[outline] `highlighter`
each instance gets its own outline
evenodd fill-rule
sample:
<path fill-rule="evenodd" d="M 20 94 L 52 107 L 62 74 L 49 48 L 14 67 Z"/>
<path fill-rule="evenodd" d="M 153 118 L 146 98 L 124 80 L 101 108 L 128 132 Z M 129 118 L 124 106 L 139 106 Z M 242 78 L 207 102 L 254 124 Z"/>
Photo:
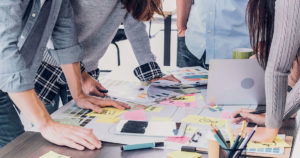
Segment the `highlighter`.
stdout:
<path fill-rule="evenodd" d="M 125 145 L 121 146 L 121 150 L 124 151 L 137 150 L 141 149 L 145 149 L 159 147 L 164 147 L 164 142 L 155 142 L 153 143 L 149 143 L 139 144 Z"/>

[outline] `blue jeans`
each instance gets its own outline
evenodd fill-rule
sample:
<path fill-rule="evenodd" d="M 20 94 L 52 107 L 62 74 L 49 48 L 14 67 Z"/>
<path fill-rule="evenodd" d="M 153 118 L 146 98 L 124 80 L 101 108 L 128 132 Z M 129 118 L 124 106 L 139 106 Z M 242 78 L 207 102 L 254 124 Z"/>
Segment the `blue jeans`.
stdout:
<path fill-rule="evenodd" d="M 210 68 L 208 64 L 205 64 L 206 58 L 206 53 L 205 51 L 203 55 L 200 60 L 190 52 L 187 47 L 185 41 L 185 37 L 178 37 L 177 52 L 177 66 L 180 67 L 187 67 L 200 66 L 206 69 Z"/>
<path fill-rule="evenodd" d="M 10 142 L 23 133 L 24 133 L 24 129 L 23 125 L 15 108 L 13 103 L 9 97 L 7 93 L 3 92 L 0 89 L 0 148 L 1 148 Z"/>
<path fill-rule="evenodd" d="M 45 104 L 45 106 L 49 114 L 51 114 L 57 110 L 58 110 L 59 106 L 59 99 L 63 100 L 62 101 L 63 106 L 64 105 L 68 103 L 70 101 L 67 96 L 67 89 L 68 87 L 66 83 L 65 85 L 61 85 L 60 88 L 60 90 L 58 94 L 57 93 L 54 99 L 54 105 L 50 104 Z"/>

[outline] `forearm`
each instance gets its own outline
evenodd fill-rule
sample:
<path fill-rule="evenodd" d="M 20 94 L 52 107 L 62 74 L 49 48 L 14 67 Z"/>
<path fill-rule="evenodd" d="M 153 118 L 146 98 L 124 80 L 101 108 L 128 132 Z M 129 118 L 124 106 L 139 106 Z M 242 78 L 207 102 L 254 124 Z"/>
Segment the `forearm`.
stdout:
<path fill-rule="evenodd" d="M 176 0 L 177 14 L 177 25 L 178 31 L 185 30 L 186 28 L 187 23 L 191 7 L 192 3 L 193 0 Z"/>
<path fill-rule="evenodd" d="M 46 126 L 52 120 L 49 114 L 45 108 L 42 102 L 40 101 L 35 92 L 33 89 L 27 91 L 15 93 L 9 93 L 9 95 L 10 97 L 17 106 L 25 115 L 37 128 L 39 130 Z"/>
<path fill-rule="evenodd" d="M 83 92 L 81 84 L 81 79 L 82 81 L 80 66 L 79 62 L 76 63 L 68 64 L 61 65 L 61 67 L 63 71 L 67 81 L 69 87 L 73 98 L 75 99 L 73 100 L 77 100 L 79 96 L 83 94 Z"/>

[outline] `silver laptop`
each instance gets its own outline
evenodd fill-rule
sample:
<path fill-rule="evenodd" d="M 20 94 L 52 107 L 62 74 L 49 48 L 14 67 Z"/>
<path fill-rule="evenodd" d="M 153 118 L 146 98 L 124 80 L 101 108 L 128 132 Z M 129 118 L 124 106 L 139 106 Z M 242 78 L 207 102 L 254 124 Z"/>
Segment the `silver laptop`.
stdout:
<path fill-rule="evenodd" d="M 264 71 L 255 59 L 219 59 L 210 61 L 210 67 L 208 81 L 207 100 L 208 104 L 212 102 L 216 104 L 265 104 L 265 96 L 264 75 Z"/>

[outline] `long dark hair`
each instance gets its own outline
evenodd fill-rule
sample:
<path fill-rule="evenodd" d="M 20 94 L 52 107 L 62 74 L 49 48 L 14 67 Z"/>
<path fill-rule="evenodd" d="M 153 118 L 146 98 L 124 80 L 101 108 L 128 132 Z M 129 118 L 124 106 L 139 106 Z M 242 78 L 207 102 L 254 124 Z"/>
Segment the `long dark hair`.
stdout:
<path fill-rule="evenodd" d="M 252 47 L 260 65 L 264 68 L 266 68 L 268 60 L 273 37 L 274 29 L 275 8 L 275 4 L 276 0 L 250 0 L 248 1 L 246 17 L 248 25 L 250 38 L 250 43 Z"/>
<path fill-rule="evenodd" d="M 140 21 L 148 21 L 152 19 L 154 14 L 157 13 L 155 14 L 163 15 L 164 17 L 162 6 L 162 0 L 121 0 L 122 3 L 129 13 L 131 13 L 134 18 Z"/>

